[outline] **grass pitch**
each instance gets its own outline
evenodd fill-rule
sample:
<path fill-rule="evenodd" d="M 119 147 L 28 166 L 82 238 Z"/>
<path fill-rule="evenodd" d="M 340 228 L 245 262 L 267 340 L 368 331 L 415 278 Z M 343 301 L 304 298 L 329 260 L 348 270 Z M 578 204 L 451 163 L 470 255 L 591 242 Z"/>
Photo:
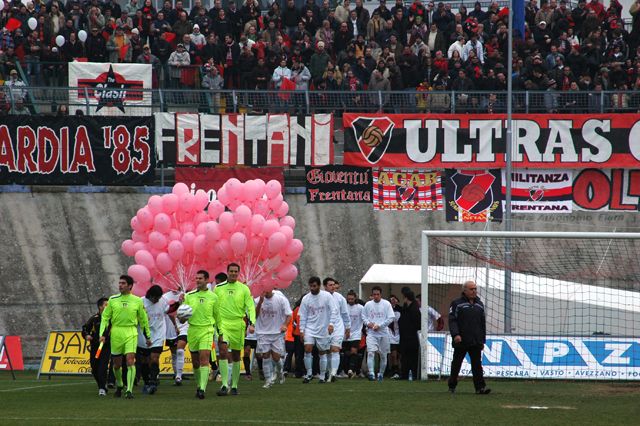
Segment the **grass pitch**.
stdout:
<path fill-rule="evenodd" d="M 206 399 L 202 401 L 195 398 L 194 380 L 185 381 L 183 387 L 176 387 L 167 379 L 163 379 L 157 395 L 143 395 L 137 387 L 134 400 L 114 399 L 112 391 L 106 398 L 98 398 L 95 383 L 89 377 L 45 377 L 38 381 L 34 372 L 19 373 L 16 381 L 12 381 L 10 373 L 0 372 L 0 424 L 93 425 L 112 424 L 207 424 L 326 425 L 380 425 L 421 424 L 442 425 L 446 424 L 573 425 L 601 425 L 640 424 L 640 383 L 534 381 L 487 381 L 493 392 L 486 396 L 474 395 L 471 380 L 462 380 L 455 395 L 448 394 L 446 381 L 412 382 L 398 382 L 386 380 L 382 383 L 345 379 L 333 384 L 320 385 L 316 380 L 304 386 L 299 379 L 288 379 L 285 384 L 262 390 L 262 382 L 241 380 L 239 396 L 216 397 L 217 383 L 210 382 Z"/>

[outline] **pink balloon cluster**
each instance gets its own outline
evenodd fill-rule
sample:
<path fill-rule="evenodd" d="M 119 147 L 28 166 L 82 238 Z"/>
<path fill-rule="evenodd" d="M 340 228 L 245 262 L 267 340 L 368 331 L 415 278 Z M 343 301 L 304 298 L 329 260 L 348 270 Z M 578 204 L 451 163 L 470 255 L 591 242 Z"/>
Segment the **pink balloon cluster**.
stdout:
<path fill-rule="evenodd" d="M 303 249 L 302 241 L 294 238 L 295 219 L 287 215 L 289 207 L 283 199 L 281 184 L 277 181 L 251 180 L 243 183 L 233 177 L 217 192 L 218 199 L 209 203 L 208 194 L 200 189 L 193 195 L 185 184 L 177 183 L 170 194 L 151 196 L 146 206 L 140 209 L 131 220 L 132 237 L 122 243 L 122 251 L 128 256 L 134 257 L 136 264 L 129 267 L 128 272 L 137 283 L 133 291 L 142 296 L 152 284 L 160 284 L 165 291 L 188 291 L 194 287 L 194 279 L 197 269 L 207 269 L 211 275 L 226 270 L 227 263 L 234 262 L 241 265 L 240 280 L 249 285 L 254 296 L 268 289 L 285 288 L 297 277 L 298 269 L 292 264 L 299 259 Z"/>

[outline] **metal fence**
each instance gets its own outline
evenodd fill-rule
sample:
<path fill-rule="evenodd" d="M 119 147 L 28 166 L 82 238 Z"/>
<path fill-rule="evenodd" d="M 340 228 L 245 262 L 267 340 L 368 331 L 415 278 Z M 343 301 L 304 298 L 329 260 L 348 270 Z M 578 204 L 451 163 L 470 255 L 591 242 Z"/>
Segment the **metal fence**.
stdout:
<path fill-rule="evenodd" d="M 137 90 L 137 97 L 147 100 L 144 104 L 126 106 L 126 115 L 147 115 L 153 112 L 257 113 L 278 113 L 305 114 L 321 112 L 331 112 L 339 116 L 344 112 L 427 113 L 506 113 L 507 92 L 496 93 L 477 91 L 464 93 L 449 91 L 444 92 L 411 90 L 392 92 L 368 91 L 264 91 L 156 89 L 152 90 Z M 599 91 L 595 92 L 519 91 L 513 93 L 513 112 L 518 113 L 633 113 L 640 112 L 640 91 Z M 11 105 L 18 96 L 23 97 L 31 114 L 55 114 L 60 105 L 66 105 L 70 114 L 91 114 L 91 104 L 100 94 L 98 89 L 59 87 L 26 87 L 15 90 L 4 87 L 4 94 Z M 110 89 L 113 93 L 127 89 Z M 124 98 L 131 94 L 122 93 Z"/>

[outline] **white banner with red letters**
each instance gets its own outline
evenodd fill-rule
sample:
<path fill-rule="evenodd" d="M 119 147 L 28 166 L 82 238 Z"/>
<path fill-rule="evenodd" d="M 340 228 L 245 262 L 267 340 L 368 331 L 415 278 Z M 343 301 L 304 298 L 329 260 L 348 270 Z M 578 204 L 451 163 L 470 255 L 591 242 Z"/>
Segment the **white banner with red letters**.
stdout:
<path fill-rule="evenodd" d="M 572 209 L 572 192 L 573 170 L 557 170 L 551 169 L 545 170 L 531 169 L 529 170 L 517 170 L 512 172 L 511 193 L 512 198 L 511 211 L 515 213 L 570 213 Z M 502 195 L 506 197 L 506 174 L 503 168 L 502 173 Z"/>
<path fill-rule="evenodd" d="M 69 90 L 69 110 L 72 115 L 78 110 L 86 114 L 88 105 L 88 115 L 127 116 L 148 116 L 152 114 L 152 69 L 150 64 L 112 63 L 70 62 L 68 68 L 68 85 L 73 88 L 77 87 L 79 90 Z"/>

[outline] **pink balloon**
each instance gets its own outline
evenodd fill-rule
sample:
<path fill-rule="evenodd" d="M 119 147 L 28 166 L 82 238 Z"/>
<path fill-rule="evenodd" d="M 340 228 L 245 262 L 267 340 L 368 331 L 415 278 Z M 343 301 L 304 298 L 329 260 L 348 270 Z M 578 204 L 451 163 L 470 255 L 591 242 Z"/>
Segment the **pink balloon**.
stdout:
<path fill-rule="evenodd" d="M 153 257 L 149 251 L 145 250 L 140 251 L 136 252 L 134 257 L 137 264 L 141 265 L 145 267 L 150 270 L 155 269 L 155 261 Z"/>
<path fill-rule="evenodd" d="M 252 296 L 255 298 L 261 296 L 264 291 L 264 289 L 262 285 L 258 283 L 254 283 L 250 288 Z"/>
<path fill-rule="evenodd" d="M 230 212 L 225 212 L 220 215 L 220 216 L 218 221 L 220 225 L 221 230 L 226 232 L 230 232 L 234 229 L 235 225 L 234 215 Z"/>
<path fill-rule="evenodd" d="M 169 254 L 163 252 L 163 253 L 158 254 L 156 258 L 156 266 L 159 271 L 163 274 L 165 274 L 172 270 L 174 265 L 173 266 L 173 261 Z"/>
<path fill-rule="evenodd" d="M 262 230 L 263 226 L 265 222 L 265 218 L 262 215 L 254 214 L 251 219 L 251 231 L 255 234 L 260 234 Z"/>
<path fill-rule="evenodd" d="M 272 254 L 279 253 L 285 248 L 287 241 L 286 236 L 282 233 L 278 231 L 274 233 L 269 237 L 268 244 L 269 252 Z"/>
<path fill-rule="evenodd" d="M 154 248 L 160 250 L 164 249 L 167 245 L 167 239 L 162 233 L 155 231 L 154 231 L 149 234 L 149 244 Z"/>
<path fill-rule="evenodd" d="M 140 231 L 138 232 L 144 231 L 144 230 L 137 217 L 138 216 L 134 216 L 130 221 L 130 225 L 133 230 L 136 231 Z"/>
<path fill-rule="evenodd" d="M 201 223 L 205 222 L 209 220 L 207 213 L 203 211 L 198 211 L 195 215 L 192 220 L 195 227 Z"/>
<path fill-rule="evenodd" d="M 279 278 L 284 281 L 292 281 L 297 277 L 298 273 L 298 272 L 297 268 L 293 265 L 289 264 L 290 265 L 287 265 L 278 272 L 278 278 Z"/>
<path fill-rule="evenodd" d="M 132 294 L 133 294 L 140 297 L 144 297 L 149 289 L 153 284 L 149 281 L 141 282 L 143 281 L 136 281 L 135 284 L 132 289 Z"/>
<path fill-rule="evenodd" d="M 163 205 L 163 209 L 164 213 L 170 215 L 176 212 L 178 208 L 179 203 L 179 199 L 177 195 L 173 194 L 166 194 L 162 196 Z"/>
<path fill-rule="evenodd" d="M 135 242 L 130 239 L 126 239 L 121 245 L 121 249 L 123 253 L 127 256 L 134 256 L 135 252 Z"/>
<path fill-rule="evenodd" d="M 135 282 L 143 284 L 149 282 L 151 278 L 151 275 L 148 269 L 144 265 L 137 264 L 131 265 L 128 269 L 128 274 L 133 278 Z"/>
<path fill-rule="evenodd" d="M 263 263 L 263 270 L 267 271 L 271 271 L 275 270 L 281 266 L 282 260 L 281 256 L 274 256 L 276 257 L 266 259 Z"/>
<path fill-rule="evenodd" d="M 235 255 L 236 256 L 240 256 L 246 252 L 248 242 L 246 237 L 243 233 L 239 232 L 235 232 L 231 237 L 229 241 L 232 249 Z"/>
<path fill-rule="evenodd" d="M 193 251 L 193 245 L 195 238 L 195 234 L 192 232 L 186 232 L 182 237 L 181 241 L 184 248 L 185 252 L 189 252 Z"/>
<path fill-rule="evenodd" d="M 233 214 L 235 221 L 241 225 L 241 226 L 245 226 L 249 224 L 252 218 L 251 209 L 244 205 L 242 205 L 237 208 Z"/>
<path fill-rule="evenodd" d="M 272 219 L 266 221 L 263 226 L 262 233 L 263 236 L 268 238 L 269 237 L 275 232 L 279 230 L 280 228 L 278 221 Z"/>
<path fill-rule="evenodd" d="M 163 211 L 163 204 L 162 197 L 158 195 L 154 195 L 150 197 L 147 205 L 150 211 L 154 216 Z"/>
<path fill-rule="evenodd" d="M 281 195 L 282 189 L 281 183 L 275 180 L 271 180 L 266 184 L 265 191 L 265 192 L 268 198 L 271 199 L 275 198 L 277 195 Z"/>
<path fill-rule="evenodd" d="M 223 186 L 226 190 L 229 195 L 233 198 L 240 198 L 232 194 L 234 194 L 242 190 L 243 186 L 242 182 L 241 182 L 236 178 L 230 178 Z"/>
<path fill-rule="evenodd" d="M 196 191 L 194 198 L 194 210 L 199 211 L 203 211 L 209 202 L 209 196 L 204 190 L 200 189 Z"/>
<path fill-rule="evenodd" d="M 233 254 L 229 241 L 225 240 L 220 240 L 215 244 L 214 249 L 217 253 L 220 259 L 230 259 Z"/>
<path fill-rule="evenodd" d="M 285 216 L 286 216 L 289 211 L 289 207 L 287 203 L 283 201 L 276 211 L 276 216 L 281 218 Z"/>
<path fill-rule="evenodd" d="M 213 221 L 209 221 L 206 225 L 205 234 L 206 237 L 209 242 L 216 241 L 217 241 L 221 238 L 221 234 L 220 227 L 218 223 Z"/>
<path fill-rule="evenodd" d="M 187 192 L 180 195 L 179 196 L 179 210 L 185 212 L 189 212 L 193 210 L 194 202 L 194 196 L 191 194 Z"/>
<path fill-rule="evenodd" d="M 302 242 L 298 239 L 292 239 L 289 243 L 286 249 L 286 254 L 291 256 L 295 255 L 299 255 L 303 250 L 304 246 Z"/>
<path fill-rule="evenodd" d="M 172 229 L 169 231 L 169 235 L 168 237 L 169 241 L 173 241 L 180 240 L 182 235 L 180 231 L 176 229 Z"/>
<path fill-rule="evenodd" d="M 210 219 L 215 220 L 220 216 L 220 214 L 224 212 L 225 208 L 223 204 L 220 201 L 216 200 L 212 202 L 211 202 L 208 207 L 208 215 Z"/>
<path fill-rule="evenodd" d="M 131 239 L 135 242 L 144 242 L 144 243 L 148 242 L 148 235 L 144 232 L 137 231 L 133 231 L 132 233 L 132 237 Z"/>
<path fill-rule="evenodd" d="M 169 242 L 167 251 L 169 255 L 174 261 L 178 261 L 182 259 L 184 252 L 185 252 L 184 247 L 181 241 L 176 240 L 176 241 Z"/>
<path fill-rule="evenodd" d="M 256 201 L 254 208 L 254 214 L 256 214 L 265 217 L 269 212 L 268 201 L 264 199 L 259 199 L 261 200 Z"/>
<path fill-rule="evenodd" d="M 205 234 L 206 229 L 208 222 L 203 222 L 199 224 L 198 224 L 195 232 L 196 236 L 203 235 Z"/>
<path fill-rule="evenodd" d="M 276 211 L 279 209 L 283 201 L 283 197 L 282 194 L 278 194 L 274 197 L 269 199 L 268 202 L 268 206 L 271 210 Z"/>
<path fill-rule="evenodd" d="M 147 207 L 144 207 L 139 210 L 138 211 L 136 216 L 140 225 L 141 225 L 143 229 L 150 229 L 153 225 L 154 216 Z"/>
<path fill-rule="evenodd" d="M 262 238 L 257 236 L 253 236 L 249 241 L 249 251 L 251 251 L 254 255 L 258 255 L 261 253 L 265 240 Z"/>
<path fill-rule="evenodd" d="M 207 251 L 207 247 L 206 236 L 204 235 L 200 235 L 196 237 L 195 238 L 193 244 L 193 249 L 194 253 L 199 255 L 204 253 Z"/>
<path fill-rule="evenodd" d="M 223 205 L 227 205 L 230 200 L 232 200 L 232 198 L 229 194 L 227 189 L 226 186 L 222 186 L 217 192 L 217 198 L 219 202 Z"/>
<path fill-rule="evenodd" d="M 289 226 L 292 230 L 295 229 L 295 225 L 296 223 L 295 219 L 291 216 L 284 216 L 279 221 L 281 226 Z"/>
<path fill-rule="evenodd" d="M 194 226 L 192 222 L 185 222 L 180 225 L 180 231 L 184 234 L 188 232 L 193 232 L 195 231 Z"/>
<path fill-rule="evenodd" d="M 141 242 L 135 242 L 133 247 L 134 249 L 134 254 L 139 251 L 142 250 L 147 250 L 147 246 L 145 243 Z"/>
<path fill-rule="evenodd" d="M 153 228 L 156 231 L 163 233 L 168 233 L 171 227 L 171 220 L 169 216 L 164 213 L 157 213 L 154 219 L 154 223 Z"/>
<path fill-rule="evenodd" d="M 293 239 L 294 233 L 293 229 L 287 226 L 281 226 L 279 230 L 279 232 L 280 232 L 285 235 L 287 244 Z"/>
<path fill-rule="evenodd" d="M 253 180 L 250 180 L 244 183 L 244 190 L 243 199 L 246 201 L 250 201 L 248 202 L 254 201 L 258 198 L 259 194 L 258 184 Z"/>
<path fill-rule="evenodd" d="M 179 196 L 186 193 L 189 193 L 189 187 L 185 184 L 181 182 L 177 183 L 176 183 L 172 189 L 172 193 Z"/>

